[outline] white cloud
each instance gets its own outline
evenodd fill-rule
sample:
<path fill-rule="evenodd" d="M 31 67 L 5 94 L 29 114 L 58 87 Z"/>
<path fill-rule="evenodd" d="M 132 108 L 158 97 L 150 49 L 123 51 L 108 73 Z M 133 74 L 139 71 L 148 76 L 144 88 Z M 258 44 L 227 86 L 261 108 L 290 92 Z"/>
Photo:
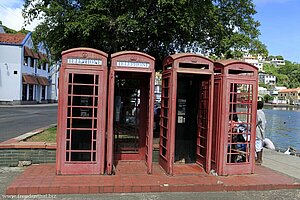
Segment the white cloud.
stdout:
<path fill-rule="evenodd" d="M 0 0 L 0 21 L 1 19 L 3 25 L 7 27 L 18 31 L 22 29 L 24 26 L 26 30 L 28 30 L 32 31 L 38 25 L 39 21 L 36 20 L 29 25 L 25 27 L 25 26 L 24 23 L 24 19 L 22 16 L 23 0 Z"/>

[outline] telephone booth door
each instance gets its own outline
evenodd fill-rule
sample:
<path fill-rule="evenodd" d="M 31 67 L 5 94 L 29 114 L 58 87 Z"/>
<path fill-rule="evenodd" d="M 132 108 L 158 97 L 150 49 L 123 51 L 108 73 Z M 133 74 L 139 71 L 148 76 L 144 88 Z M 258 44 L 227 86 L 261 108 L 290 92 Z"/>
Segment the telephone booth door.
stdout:
<path fill-rule="evenodd" d="M 168 174 L 173 175 L 176 171 L 176 167 L 183 165 L 181 164 L 190 165 L 195 164 L 202 167 L 206 172 L 210 172 L 211 138 L 212 115 L 211 112 L 212 108 L 213 76 L 213 62 L 205 57 L 193 54 L 188 54 L 182 53 L 169 56 L 163 61 L 162 88 L 162 97 L 160 131 L 160 147 L 159 164 Z"/>
<path fill-rule="evenodd" d="M 213 135 L 212 144 L 214 151 L 212 151 L 212 167 L 220 175 L 241 174 L 254 173 L 255 149 L 256 112 L 257 102 L 257 87 L 258 83 L 257 74 L 257 68 L 247 63 L 236 61 L 223 61 L 215 63 L 214 71 L 215 71 L 215 87 L 213 119 L 215 123 L 213 130 Z"/>
<path fill-rule="evenodd" d="M 108 114 L 108 120 L 107 155 L 107 174 L 113 174 L 113 165 L 117 166 L 118 161 L 141 161 L 146 163 L 147 173 L 152 173 L 152 156 L 154 113 L 154 81 L 155 77 L 154 62 L 154 58 L 144 53 L 133 51 L 125 51 L 112 54 L 111 61 L 111 67 L 109 75 Z"/>
<path fill-rule="evenodd" d="M 171 133 L 174 132 L 173 127 L 170 123 L 175 121 L 176 117 L 176 116 L 171 114 L 176 112 L 172 110 L 172 103 L 171 103 L 173 98 L 172 94 L 172 90 L 174 83 L 175 85 L 177 84 L 173 82 L 174 78 L 172 78 L 172 74 L 170 70 L 166 71 L 167 70 L 164 70 L 162 76 L 162 85 L 161 104 L 160 131 L 159 154 L 159 163 L 162 168 L 169 174 L 173 174 L 173 162 L 172 158 L 173 154 L 171 151 L 174 147 L 174 145 L 170 145 L 175 143 L 174 141 L 174 137 L 171 137 Z"/>
<path fill-rule="evenodd" d="M 60 69 L 59 92 L 58 117 L 57 144 L 57 174 L 104 174 L 105 131 L 106 113 L 106 98 L 107 76 L 107 54 L 95 49 L 85 48 L 76 48 L 62 52 L 62 65 Z"/>

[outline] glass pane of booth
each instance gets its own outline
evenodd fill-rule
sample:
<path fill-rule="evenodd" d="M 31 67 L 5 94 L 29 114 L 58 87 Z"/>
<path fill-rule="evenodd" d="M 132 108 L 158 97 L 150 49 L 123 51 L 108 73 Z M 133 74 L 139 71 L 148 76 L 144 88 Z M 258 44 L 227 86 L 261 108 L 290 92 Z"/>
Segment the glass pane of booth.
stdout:
<path fill-rule="evenodd" d="M 210 87 L 209 85 L 209 81 L 208 80 L 206 81 L 201 81 L 200 84 L 199 92 L 199 96 L 198 117 L 198 127 L 197 146 L 197 152 L 198 160 L 205 160 L 206 158 L 208 130 L 208 117 L 209 99 L 209 95 L 210 95 L 209 91 Z"/>
<path fill-rule="evenodd" d="M 168 122 L 169 103 L 169 77 L 162 79 L 162 99 L 161 112 L 162 114 L 160 123 L 161 129 L 162 129 L 160 138 L 161 138 L 160 142 L 160 146 L 161 152 L 160 153 L 162 157 L 166 159 L 167 148 L 167 144 L 168 136 L 167 138 Z"/>
<path fill-rule="evenodd" d="M 250 156 L 250 140 L 254 138 L 250 138 L 251 133 L 252 113 L 253 89 L 253 85 L 249 84 L 243 84 L 231 83 L 230 91 L 229 114 L 228 139 L 227 163 L 232 163 L 249 162 Z"/>
<path fill-rule="evenodd" d="M 66 161 L 86 161 L 90 162 L 92 161 L 96 161 L 96 142 L 97 128 L 98 98 L 96 97 L 99 83 L 99 76 L 94 74 L 81 74 L 69 73 L 68 80 L 68 91 L 67 114 L 67 120 L 66 141 Z"/>

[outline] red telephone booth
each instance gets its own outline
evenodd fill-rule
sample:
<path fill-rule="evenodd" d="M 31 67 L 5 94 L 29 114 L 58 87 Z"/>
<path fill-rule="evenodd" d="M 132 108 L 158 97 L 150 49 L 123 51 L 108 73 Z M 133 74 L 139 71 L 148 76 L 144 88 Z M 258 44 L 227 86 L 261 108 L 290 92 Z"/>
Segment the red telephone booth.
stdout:
<path fill-rule="evenodd" d="M 125 51 L 112 54 L 111 59 L 111 66 L 109 76 L 108 106 L 107 147 L 107 174 L 113 174 L 113 165 L 116 165 L 120 161 L 144 161 L 146 165 L 148 173 L 152 173 L 152 156 L 154 105 L 154 81 L 155 77 L 154 58 L 144 53 L 133 51 Z"/>
<path fill-rule="evenodd" d="M 255 149 L 256 112 L 257 104 L 258 71 L 256 67 L 247 63 L 239 61 L 228 60 L 226 61 L 216 62 L 214 66 L 214 101 L 213 118 L 214 124 L 213 128 L 212 151 L 211 162 L 212 160 L 212 168 L 220 175 L 241 174 L 254 173 Z"/>
<path fill-rule="evenodd" d="M 106 114 L 107 68 L 107 54 L 98 50 L 87 48 L 75 48 L 62 52 L 62 65 L 60 69 L 59 90 L 58 115 L 57 146 L 57 158 L 56 165 L 57 174 L 104 174 L 105 150 L 105 136 Z"/>
<path fill-rule="evenodd" d="M 209 59 L 199 55 L 186 53 L 182 53 L 169 56 L 165 58 L 163 63 L 162 86 L 162 97 L 160 129 L 160 142 L 159 163 L 168 174 L 173 175 L 174 171 L 174 167 L 184 164 L 188 167 L 184 168 L 189 170 L 189 166 L 194 167 L 195 164 L 201 166 L 208 172 L 210 171 L 211 139 L 211 135 L 212 117 L 211 113 L 212 109 L 213 81 L 213 62 Z"/>

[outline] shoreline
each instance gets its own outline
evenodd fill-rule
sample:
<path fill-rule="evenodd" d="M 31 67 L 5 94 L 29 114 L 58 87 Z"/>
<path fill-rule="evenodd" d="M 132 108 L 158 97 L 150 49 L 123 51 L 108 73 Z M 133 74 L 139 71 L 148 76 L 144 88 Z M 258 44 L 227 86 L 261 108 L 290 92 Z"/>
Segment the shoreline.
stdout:
<path fill-rule="evenodd" d="M 264 106 L 269 107 L 279 107 L 294 108 L 299 108 L 300 110 L 300 106 L 298 105 L 283 104 L 276 104 L 268 103 L 264 103 Z"/>

